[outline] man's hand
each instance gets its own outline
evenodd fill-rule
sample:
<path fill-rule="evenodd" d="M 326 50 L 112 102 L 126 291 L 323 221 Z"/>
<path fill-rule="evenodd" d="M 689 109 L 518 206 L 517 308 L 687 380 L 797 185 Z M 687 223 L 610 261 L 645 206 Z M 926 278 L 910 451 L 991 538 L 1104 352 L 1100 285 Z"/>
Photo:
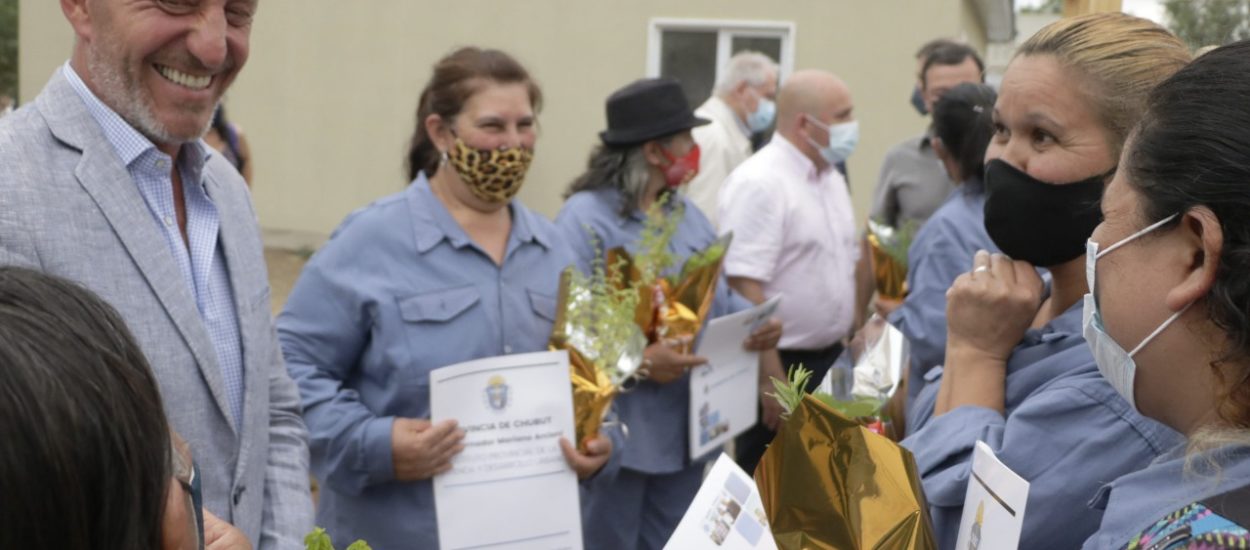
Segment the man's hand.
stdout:
<path fill-rule="evenodd" d="M 776 350 L 769 350 L 760 353 L 760 368 L 759 391 L 762 413 L 760 422 L 772 431 L 776 432 L 783 422 L 781 418 L 784 410 L 773 394 L 777 391 L 772 380 L 785 382 L 787 378 L 779 354 Z"/>
<path fill-rule="evenodd" d="M 660 384 L 668 384 L 680 378 L 690 368 L 708 363 L 707 359 L 696 355 L 679 353 L 674 347 L 681 344 L 681 342 L 657 342 L 647 347 L 644 351 L 644 361 L 642 369 L 645 377 Z"/>
<path fill-rule="evenodd" d="M 214 515 L 204 508 L 204 532 L 205 550 L 253 550 L 246 536 L 237 528 Z"/>
<path fill-rule="evenodd" d="M 752 351 L 762 351 L 775 349 L 783 333 L 781 321 L 775 318 L 770 318 L 759 326 L 744 342 L 745 349 Z"/>
<path fill-rule="evenodd" d="M 561 437 L 560 442 L 561 449 L 568 464 L 576 473 L 579 480 L 584 480 L 594 475 L 608 462 L 613 450 L 611 440 L 604 435 L 600 435 L 586 442 L 586 452 L 582 453 L 572 445 L 568 439 Z"/>
<path fill-rule="evenodd" d="M 872 299 L 872 310 L 875 315 L 885 318 L 888 318 L 891 314 L 902 306 L 904 302 L 900 300 L 891 300 L 882 298 L 878 295 Z"/>
<path fill-rule="evenodd" d="M 392 428 L 392 446 L 393 460 L 396 479 L 400 481 L 412 481 L 428 479 L 451 469 L 451 459 L 464 449 L 463 443 L 464 433 L 454 420 L 445 420 L 435 424 L 423 419 L 395 418 Z"/>
<path fill-rule="evenodd" d="M 779 430 L 783 422 L 782 417 L 784 409 L 774 394 L 777 391 L 772 387 L 770 382 L 768 389 L 761 386 L 759 394 L 762 411 L 761 423 L 774 432 Z"/>

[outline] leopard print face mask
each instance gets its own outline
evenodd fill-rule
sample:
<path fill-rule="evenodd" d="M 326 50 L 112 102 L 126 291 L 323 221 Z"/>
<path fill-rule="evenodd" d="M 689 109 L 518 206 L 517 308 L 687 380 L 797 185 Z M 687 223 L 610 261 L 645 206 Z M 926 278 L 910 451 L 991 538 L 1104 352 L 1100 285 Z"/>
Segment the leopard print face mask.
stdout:
<path fill-rule="evenodd" d="M 491 203 L 503 203 L 509 201 L 519 192 L 533 157 L 533 151 L 522 147 L 494 150 L 480 150 L 469 147 L 458 137 L 454 145 L 447 154 L 447 159 L 473 194 L 480 200 Z"/>

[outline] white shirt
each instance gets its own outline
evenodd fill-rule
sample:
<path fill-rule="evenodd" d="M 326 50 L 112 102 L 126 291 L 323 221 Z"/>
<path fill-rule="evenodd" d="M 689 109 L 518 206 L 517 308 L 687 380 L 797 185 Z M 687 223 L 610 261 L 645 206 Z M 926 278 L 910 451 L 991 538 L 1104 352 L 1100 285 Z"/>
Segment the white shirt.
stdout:
<path fill-rule="evenodd" d="M 765 297 L 783 294 L 778 313 L 785 331 L 778 347 L 793 350 L 817 350 L 830 346 L 848 335 L 852 323 L 855 298 L 854 269 L 859 252 L 850 197 L 845 180 L 835 168 L 818 171 L 816 164 L 778 133 L 770 143 L 732 172 L 721 191 L 719 206 L 722 233 L 732 231 L 734 236 L 724 263 L 727 275 L 762 281 Z"/>
<path fill-rule="evenodd" d="M 738 166 L 749 158 L 753 153 L 749 131 L 727 104 L 717 96 L 713 96 L 695 111 L 695 115 L 713 121 L 709 124 L 692 129 L 693 138 L 700 148 L 700 165 L 698 175 L 691 180 L 686 190 L 687 197 L 696 204 L 715 228 L 718 222 L 718 197 L 725 179 Z"/>

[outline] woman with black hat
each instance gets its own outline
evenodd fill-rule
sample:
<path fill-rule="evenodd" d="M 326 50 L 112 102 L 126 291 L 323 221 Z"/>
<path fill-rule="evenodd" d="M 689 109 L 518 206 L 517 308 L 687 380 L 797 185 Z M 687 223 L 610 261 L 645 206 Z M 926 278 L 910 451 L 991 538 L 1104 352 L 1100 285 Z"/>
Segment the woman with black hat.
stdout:
<path fill-rule="evenodd" d="M 695 176 L 699 166 L 699 151 L 689 129 L 709 122 L 694 116 L 677 81 L 670 79 L 641 79 L 613 93 L 607 101 L 608 129 L 600 134 L 601 143 L 591 155 L 586 172 L 574 180 L 566 194 L 567 201 L 555 221 L 574 251 L 579 267 L 586 272 L 599 251 L 621 246 L 632 249 L 640 238 L 648 208 L 658 202 L 670 212 L 685 211 L 668 246 L 678 267 L 692 254 L 711 245 L 717 237 L 711 224 L 695 205 L 675 191 Z M 616 409 L 629 434 L 621 453 L 591 480 L 583 499 L 584 535 L 588 548 L 660 548 L 665 544 L 700 486 L 705 465 L 716 453 L 698 457 L 687 456 L 689 392 L 686 376 L 688 369 L 707 363 L 704 358 L 678 352 L 665 341 L 648 346 L 643 356 L 648 379 L 616 399 Z M 748 349 L 764 351 L 761 355 L 762 381 L 769 375 L 782 376 L 775 348 L 781 334 L 781 323 L 773 320 L 743 342 Z M 750 307 L 750 302 L 731 293 L 722 276 L 708 318 L 712 318 Z M 765 397 L 765 422 L 776 423 L 780 411 L 774 400 Z M 761 395 L 773 390 L 761 384 Z"/>

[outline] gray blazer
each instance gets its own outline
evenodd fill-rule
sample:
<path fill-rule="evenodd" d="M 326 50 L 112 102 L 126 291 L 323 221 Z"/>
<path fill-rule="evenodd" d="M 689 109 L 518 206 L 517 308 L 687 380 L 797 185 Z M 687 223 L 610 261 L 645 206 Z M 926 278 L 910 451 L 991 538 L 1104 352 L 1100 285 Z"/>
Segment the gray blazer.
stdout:
<path fill-rule="evenodd" d="M 189 442 L 200 470 L 206 508 L 245 532 L 256 549 L 303 549 L 302 538 L 312 528 L 313 514 L 309 491 L 307 433 L 301 419 L 299 392 L 286 371 L 272 322 L 267 274 L 257 221 L 242 177 L 218 154 L 205 167 L 206 188 L 220 212 L 220 234 L 239 318 L 244 357 L 245 390 L 242 422 L 234 428 L 216 355 L 194 299 L 132 179 L 95 120 L 59 70 L 32 104 L 0 120 L 0 265 L 21 265 L 73 280 L 89 288 L 117 309 L 133 332 L 155 372 L 172 426 Z"/>

